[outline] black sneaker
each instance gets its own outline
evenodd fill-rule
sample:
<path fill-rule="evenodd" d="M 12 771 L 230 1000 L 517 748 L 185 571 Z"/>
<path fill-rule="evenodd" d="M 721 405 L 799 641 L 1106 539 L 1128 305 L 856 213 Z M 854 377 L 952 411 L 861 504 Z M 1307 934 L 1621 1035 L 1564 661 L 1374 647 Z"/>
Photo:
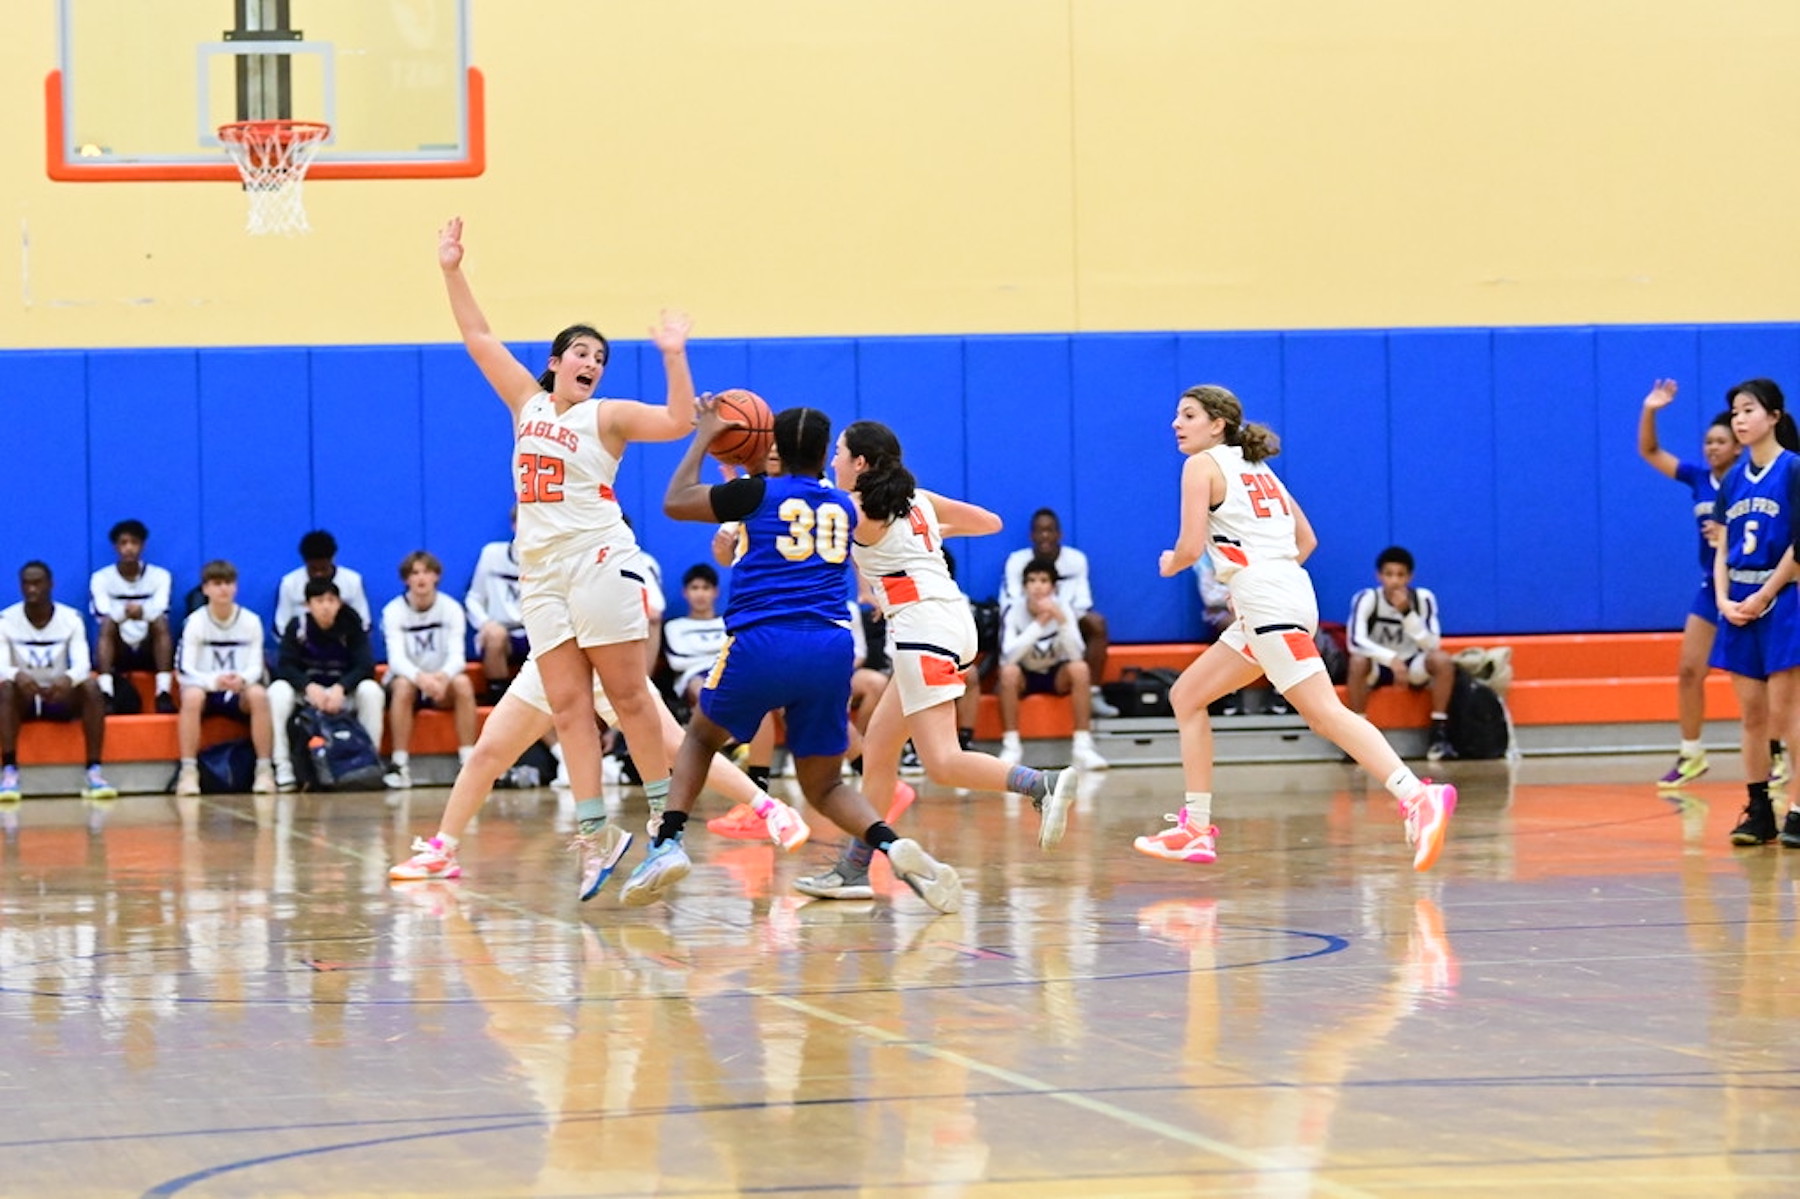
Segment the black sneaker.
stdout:
<path fill-rule="evenodd" d="M 1773 801 L 1756 802 L 1752 800 L 1743 811 L 1743 819 L 1730 835 L 1731 843 L 1736 846 L 1752 846 L 1766 844 L 1777 839 L 1779 834 L 1775 818 Z"/>
<path fill-rule="evenodd" d="M 1787 812 L 1778 839 L 1782 846 L 1790 848 L 1800 848 L 1800 810 L 1790 808 Z"/>
<path fill-rule="evenodd" d="M 925 773 L 924 769 L 912 742 L 908 740 L 905 744 L 899 761 L 899 773 L 903 776 L 919 776 Z"/>
<path fill-rule="evenodd" d="M 160 714 L 178 714 L 179 708 L 174 698 L 170 692 L 164 691 L 157 694 L 155 700 L 155 711 Z"/>
<path fill-rule="evenodd" d="M 1437 736 L 1432 738 L 1428 749 L 1427 758 L 1430 762 L 1437 762 L 1457 759 L 1459 755 L 1446 736 Z"/>

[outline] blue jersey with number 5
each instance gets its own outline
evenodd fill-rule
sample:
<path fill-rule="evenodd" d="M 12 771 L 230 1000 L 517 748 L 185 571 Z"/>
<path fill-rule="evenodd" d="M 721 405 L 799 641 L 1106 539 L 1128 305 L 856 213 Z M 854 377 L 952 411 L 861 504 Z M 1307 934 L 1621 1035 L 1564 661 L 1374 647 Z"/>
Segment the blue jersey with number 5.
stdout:
<path fill-rule="evenodd" d="M 1734 572 L 1757 572 L 1773 570 L 1794 541 L 1796 512 L 1800 512 L 1800 457 L 1783 449 L 1765 466 L 1758 468 L 1747 455 L 1730 470 L 1720 485 L 1713 518 L 1726 528 L 1727 567 Z"/>
<path fill-rule="evenodd" d="M 725 615 L 727 632 L 734 633 L 768 620 L 816 621 L 846 627 L 851 535 L 855 523 L 853 502 L 848 495 L 818 477 L 777 475 L 766 477 L 761 501 L 743 520 L 740 541 L 742 552 L 731 572 L 729 601 Z M 733 488 L 751 482 L 741 479 Z"/>

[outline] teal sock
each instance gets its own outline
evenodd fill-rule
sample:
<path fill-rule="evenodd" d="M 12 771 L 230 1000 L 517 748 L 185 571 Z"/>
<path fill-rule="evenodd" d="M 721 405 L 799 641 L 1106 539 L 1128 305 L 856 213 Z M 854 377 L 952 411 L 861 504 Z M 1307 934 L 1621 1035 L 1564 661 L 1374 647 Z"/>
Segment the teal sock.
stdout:
<path fill-rule="evenodd" d="M 577 800 L 576 807 L 579 831 L 584 834 L 590 834 L 599 830 L 607 821 L 605 802 L 603 798 Z"/>
<path fill-rule="evenodd" d="M 667 799 L 671 780 L 667 777 L 658 780 L 644 783 L 644 788 L 650 812 L 654 817 L 663 814 L 667 804 Z"/>

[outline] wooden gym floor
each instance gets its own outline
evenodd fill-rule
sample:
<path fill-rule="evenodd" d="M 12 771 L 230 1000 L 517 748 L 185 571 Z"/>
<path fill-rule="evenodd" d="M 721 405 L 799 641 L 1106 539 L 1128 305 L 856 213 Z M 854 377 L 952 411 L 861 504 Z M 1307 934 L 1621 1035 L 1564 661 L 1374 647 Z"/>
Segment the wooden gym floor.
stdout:
<path fill-rule="evenodd" d="M 1793 1195 L 1800 1192 L 1800 851 L 1728 846 L 1742 796 L 1731 757 L 1677 802 L 1644 783 L 1668 765 L 1659 755 L 1456 765 L 1461 804 L 1439 869 L 1416 877 L 1387 797 L 1337 765 L 1237 767 L 1220 775 L 1221 862 L 1208 869 L 1155 862 L 1130 849 L 1177 801 L 1176 771 L 1143 767 L 1092 777 L 1058 850 L 1040 854 L 1030 805 L 928 789 L 901 827 L 964 871 L 970 899 L 962 915 L 938 918 L 880 871 L 874 902 L 801 901 L 788 880 L 830 860 L 832 832 L 794 854 L 692 833 L 696 869 L 668 907 L 620 910 L 614 881 L 588 906 L 573 901 L 566 807 L 549 792 L 499 793 L 466 843 L 463 881 L 389 888 L 385 866 L 434 823 L 445 792 L 421 789 L 396 805 L 379 796 L 29 801 L 0 811 L 0 1195 L 925 1196 Z M 642 795 L 629 792 L 623 818 L 642 829 Z"/>

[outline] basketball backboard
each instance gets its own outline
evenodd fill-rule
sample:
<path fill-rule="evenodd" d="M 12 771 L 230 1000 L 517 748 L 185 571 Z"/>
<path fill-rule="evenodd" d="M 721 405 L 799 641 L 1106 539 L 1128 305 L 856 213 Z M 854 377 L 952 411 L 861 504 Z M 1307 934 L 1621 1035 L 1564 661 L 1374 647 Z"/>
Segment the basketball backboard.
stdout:
<path fill-rule="evenodd" d="M 332 128 L 307 177 L 312 179 L 468 177 L 481 174 L 485 164 L 484 111 L 481 76 L 469 63 L 468 0 L 59 0 L 60 65 L 45 81 L 48 174 L 58 181 L 240 180 L 219 139 L 218 126 L 244 120 L 287 119 L 324 122 Z"/>

